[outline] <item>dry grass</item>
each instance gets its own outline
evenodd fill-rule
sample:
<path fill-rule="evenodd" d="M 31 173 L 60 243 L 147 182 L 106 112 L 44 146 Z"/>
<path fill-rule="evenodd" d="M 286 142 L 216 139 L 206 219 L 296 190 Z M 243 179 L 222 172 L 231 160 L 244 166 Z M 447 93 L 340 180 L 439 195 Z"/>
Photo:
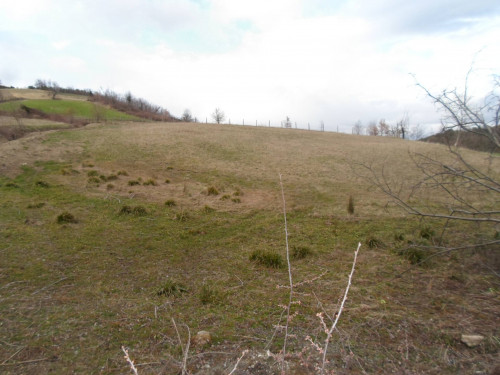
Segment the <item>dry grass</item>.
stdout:
<path fill-rule="evenodd" d="M 387 199 L 352 173 L 353 161 L 390 165 L 387 177 L 403 183 L 417 177 L 408 150 L 446 156 L 446 147 L 400 140 L 281 129 L 169 123 L 118 123 L 38 134 L 0 145 L 0 317 L 0 370 L 11 374 L 93 372 L 113 374 L 129 372 L 120 347 L 125 346 L 141 374 L 175 373 L 184 359 L 171 320 L 188 325 L 192 333 L 207 329 L 215 337 L 210 347 L 193 350 L 186 367 L 192 372 L 203 373 L 209 364 L 214 373 L 229 373 L 245 347 L 251 350 L 239 363 L 238 370 L 273 374 L 279 370 L 273 360 L 262 356 L 266 349 L 277 354 L 284 344 L 278 338 L 266 346 L 288 296 L 285 289 L 275 287 L 287 283 L 286 269 L 263 267 L 248 260 L 254 250 L 284 252 L 283 226 L 278 171 L 283 173 L 287 199 L 290 246 L 311 248 L 313 255 L 304 259 L 292 259 L 295 284 L 323 275 L 312 283 L 304 283 L 293 290 L 302 303 L 294 306 L 288 346 L 290 373 L 308 373 L 308 366 L 300 361 L 314 354 L 302 350 L 306 344 L 301 338 L 310 335 L 317 343 L 325 339 L 315 314 L 335 311 L 344 290 L 355 244 L 377 237 L 385 246 L 363 249 L 356 264 L 356 276 L 343 314 L 328 350 L 330 365 L 340 374 L 387 372 L 445 374 L 487 372 L 498 358 L 500 318 L 499 284 L 484 265 L 493 266 L 492 256 L 478 251 L 438 258 L 424 267 L 416 267 L 399 278 L 394 277 L 409 268 L 410 262 L 396 251 L 408 240 L 433 241 L 419 237 L 423 224 L 386 204 Z M 472 350 L 458 341 L 463 332 L 484 334 L 486 343 Z M 103 181 L 99 186 L 86 184 L 91 169 L 104 176 L 116 175 L 111 192 Z M 56 216 L 65 210 L 74 214 L 79 223 L 57 225 Z M 171 279 L 185 287 L 185 293 L 158 293 Z M 147 215 L 119 215 L 122 206 L 144 206 Z M 159 186 L 128 186 L 128 180 L 156 180 Z M 452 227 L 457 244 L 462 240 L 464 226 Z M 355 198 L 355 214 L 345 212 L 350 194 Z M 201 299 L 208 287 L 218 297 Z M 240 204 L 220 198 L 225 195 L 242 199 Z M 469 153 L 478 163 L 483 162 L 484 154 Z M 207 195 L 209 186 L 216 186 L 220 195 Z M 37 188 L 36 181 L 48 181 L 49 188 Z M 175 201 L 176 206 L 166 206 L 165 201 Z"/>

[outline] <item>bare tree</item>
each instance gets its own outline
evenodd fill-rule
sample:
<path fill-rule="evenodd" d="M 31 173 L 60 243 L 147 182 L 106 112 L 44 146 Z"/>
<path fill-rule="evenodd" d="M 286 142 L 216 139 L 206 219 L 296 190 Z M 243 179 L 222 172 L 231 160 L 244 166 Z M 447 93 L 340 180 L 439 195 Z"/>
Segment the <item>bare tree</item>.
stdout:
<path fill-rule="evenodd" d="M 367 134 L 371 136 L 378 136 L 379 134 L 379 129 L 377 125 L 376 121 L 372 121 L 368 124 L 367 129 Z"/>
<path fill-rule="evenodd" d="M 409 133 L 409 139 L 415 140 L 419 140 L 423 138 L 424 136 L 424 131 L 420 124 L 415 124 L 417 125 L 412 126 Z"/>
<path fill-rule="evenodd" d="M 193 122 L 194 120 L 190 110 L 189 109 L 185 109 L 181 118 L 182 121 L 187 122 Z"/>
<path fill-rule="evenodd" d="M 491 234 L 497 232 L 500 224 L 500 161 L 497 155 L 485 153 L 482 161 L 477 154 L 473 159 L 470 154 L 455 145 L 449 145 L 448 154 L 440 157 L 428 154 L 414 153 L 411 156 L 420 176 L 414 180 L 396 181 L 397 176 L 391 177 L 386 169 L 370 164 L 360 164 L 362 172 L 357 170 L 358 174 L 373 183 L 397 205 L 410 214 L 443 222 L 443 228 L 440 239 L 434 245 L 441 248 L 443 252 L 480 246 L 491 248 L 500 244 L 500 238 Z M 496 76 L 494 88 L 481 105 L 473 105 L 467 94 L 467 86 L 462 94 L 458 90 L 444 91 L 436 96 L 420 84 L 419 85 L 444 113 L 442 120 L 443 128 L 472 132 L 487 138 L 493 146 L 500 148 L 500 96 L 498 92 L 500 82 Z M 451 224 L 459 222 L 475 226 L 470 228 L 462 227 L 461 234 L 464 238 L 461 246 L 449 248 L 445 246 L 445 234 Z"/>
<path fill-rule="evenodd" d="M 397 122 L 397 124 L 398 134 L 402 137 L 400 138 L 406 139 L 409 129 L 409 118 L 407 113 L 405 111 L 405 113 L 400 121 Z"/>
<path fill-rule="evenodd" d="M 216 108 L 212 115 L 213 120 L 218 124 L 219 124 L 225 120 L 225 115 L 223 111 L 221 109 L 217 108 Z"/>
<path fill-rule="evenodd" d="M 385 119 L 381 119 L 379 122 L 379 134 L 382 136 L 388 136 L 390 133 L 390 128 L 388 124 L 386 123 Z"/>
<path fill-rule="evenodd" d="M 352 134 L 359 135 L 362 133 L 363 127 L 362 122 L 359 120 L 353 125 L 352 130 Z"/>

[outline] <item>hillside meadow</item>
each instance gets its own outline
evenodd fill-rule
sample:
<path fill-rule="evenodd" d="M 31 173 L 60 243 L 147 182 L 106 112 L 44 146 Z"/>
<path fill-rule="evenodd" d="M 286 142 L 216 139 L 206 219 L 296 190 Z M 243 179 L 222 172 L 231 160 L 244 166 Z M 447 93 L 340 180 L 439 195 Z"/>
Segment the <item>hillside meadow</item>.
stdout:
<path fill-rule="evenodd" d="M 498 364 L 500 313 L 499 278 L 488 269 L 498 267 L 498 257 L 489 250 L 462 251 L 435 257 L 421 265 L 411 264 L 429 254 L 407 252 L 410 244 L 434 245 L 444 223 L 416 218 L 400 210 L 366 178 L 366 165 L 383 174 L 388 182 L 405 193 L 420 176 L 411 157 L 417 152 L 445 160 L 450 156 L 445 146 L 388 138 L 258 127 L 181 123 L 110 122 L 78 128 L 35 133 L 0 145 L 0 373 L 13 374 L 74 373 L 131 374 L 120 347 L 127 347 L 141 374 L 180 374 L 186 341 L 200 331 L 209 331 L 213 339 L 204 346 L 192 340 L 186 368 L 192 374 L 229 374 L 243 351 L 248 349 L 235 374 L 271 374 L 281 372 L 271 353 L 278 354 L 283 344 L 283 307 L 288 301 L 288 273 L 285 262 L 285 236 L 280 184 L 281 173 L 286 203 L 293 278 L 296 284 L 287 360 L 289 374 L 314 373 L 321 356 L 305 337 L 321 345 L 325 335 L 317 314 L 333 317 L 345 288 L 358 242 L 362 244 L 347 304 L 328 352 L 328 369 L 340 374 L 384 373 L 487 374 Z M 458 246 L 470 235 L 487 239 L 499 234 L 490 227 L 452 223 L 447 227 L 446 246 Z M 477 152 L 465 151 L 471 163 L 488 165 L 492 174 L 500 174 L 499 160 Z M 482 344 L 470 349 L 459 340 L 462 334 L 483 334 Z M 437 193 L 424 197 L 429 205 L 445 203 L 446 197 Z M 354 203 L 354 214 L 347 211 L 350 196 Z M 499 204 L 493 201 L 484 201 L 486 208 Z M 184 344 L 181 348 L 173 320 Z"/>

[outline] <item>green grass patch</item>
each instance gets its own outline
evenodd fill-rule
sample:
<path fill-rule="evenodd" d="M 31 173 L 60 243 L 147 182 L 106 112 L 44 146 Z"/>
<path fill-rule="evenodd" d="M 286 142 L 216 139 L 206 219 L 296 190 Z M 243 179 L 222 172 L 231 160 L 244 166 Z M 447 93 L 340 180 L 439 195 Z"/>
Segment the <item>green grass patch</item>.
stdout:
<path fill-rule="evenodd" d="M 122 121 L 136 121 L 141 119 L 134 116 L 94 103 L 78 100 L 23 100 L 19 101 L 0 103 L 0 110 L 3 111 L 13 112 L 19 110 L 23 105 L 27 107 L 42 111 L 47 114 L 53 114 L 70 115 L 81 118 L 90 119 L 100 119 Z"/>

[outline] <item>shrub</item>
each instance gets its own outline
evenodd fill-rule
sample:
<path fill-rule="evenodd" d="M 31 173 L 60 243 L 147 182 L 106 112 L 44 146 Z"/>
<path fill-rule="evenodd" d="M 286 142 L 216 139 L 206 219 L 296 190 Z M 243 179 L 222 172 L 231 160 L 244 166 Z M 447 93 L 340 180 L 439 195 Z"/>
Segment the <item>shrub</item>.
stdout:
<path fill-rule="evenodd" d="M 352 215 L 353 213 L 354 215 L 354 201 L 352 195 L 349 196 L 349 197 L 347 209 L 347 212 Z"/>
<path fill-rule="evenodd" d="M 176 206 L 176 202 L 172 199 L 170 199 L 165 202 L 165 206 L 172 207 Z"/>
<path fill-rule="evenodd" d="M 34 184 L 38 187 L 47 188 L 50 186 L 47 182 L 43 181 L 38 181 Z"/>
<path fill-rule="evenodd" d="M 118 177 L 119 176 L 122 175 L 124 176 L 128 176 L 128 174 L 125 170 L 121 170 L 117 172 Z"/>
<path fill-rule="evenodd" d="M 293 246 L 292 249 L 291 255 L 293 259 L 303 259 L 312 254 L 312 252 L 310 248 L 303 246 Z"/>
<path fill-rule="evenodd" d="M 72 214 L 68 212 L 64 212 L 57 216 L 57 220 L 56 220 L 58 224 L 71 223 L 77 223 L 77 221 L 73 214 Z"/>
<path fill-rule="evenodd" d="M 242 196 L 243 194 L 243 193 L 238 187 L 238 190 L 237 188 L 233 194 L 233 196 Z"/>
<path fill-rule="evenodd" d="M 19 188 L 19 184 L 18 186 L 17 184 L 13 182 L 9 182 L 5 184 L 6 187 L 17 188 Z"/>
<path fill-rule="evenodd" d="M 231 198 L 231 196 L 227 194 L 224 195 L 219 199 L 223 200 L 227 200 Z"/>
<path fill-rule="evenodd" d="M 88 177 L 93 177 L 98 176 L 98 172 L 95 170 L 90 170 L 92 171 L 88 171 L 87 174 Z"/>
<path fill-rule="evenodd" d="M 106 188 L 108 189 L 106 190 L 110 190 L 114 188 L 114 185 L 110 183 L 111 184 L 107 184 Z"/>
<path fill-rule="evenodd" d="M 111 181 L 119 179 L 118 178 L 118 176 L 114 174 L 112 174 L 106 177 L 107 182 L 108 181 Z"/>
<path fill-rule="evenodd" d="M 107 181 L 107 177 L 104 175 L 100 175 L 99 178 L 103 181 Z"/>
<path fill-rule="evenodd" d="M 261 265 L 271 268 L 284 268 L 284 263 L 283 258 L 280 254 L 272 252 L 260 250 L 254 250 L 251 255 L 249 259 L 254 262 Z"/>
<path fill-rule="evenodd" d="M 135 180 L 130 180 L 129 182 L 128 180 L 128 185 L 130 186 L 134 186 L 142 184 L 139 182 L 141 181 Z"/>
<path fill-rule="evenodd" d="M 234 203 L 241 203 L 241 199 L 239 198 L 234 198 L 230 200 Z"/>
<path fill-rule="evenodd" d="M 215 211 L 215 209 L 207 205 L 205 205 L 203 209 L 203 212 L 206 213 L 211 213 Z"/>
<path fill-rule="evenodd" d="M 213 186 L 212 186 L 207 189 L 207 195 L 211 195 L 215 196 L 219 195 L 219 191 Z"/>
<path fill-rule="evenodd" d="M 168 184 L 170 184 L 171 180 L 167 178 L 166 180 L 165 178 L 165 183 Z"/>
<path fill-rule="evenodd" d="M 94 167 L 94 164 L 89 162 L 85 162 L 81 164 L 83 165 L 81 166 L 86 167 Z"/>
<path fill-rule="evenodd" d="M 167 280 L 163 286 L 157 290 L 156 295 L 159 296 L 168 296 L 166 297 L 175 296 L 179 296 L 180 294 L 188 292 L 188 289 L 182 284 L 172 280 Z"/>

